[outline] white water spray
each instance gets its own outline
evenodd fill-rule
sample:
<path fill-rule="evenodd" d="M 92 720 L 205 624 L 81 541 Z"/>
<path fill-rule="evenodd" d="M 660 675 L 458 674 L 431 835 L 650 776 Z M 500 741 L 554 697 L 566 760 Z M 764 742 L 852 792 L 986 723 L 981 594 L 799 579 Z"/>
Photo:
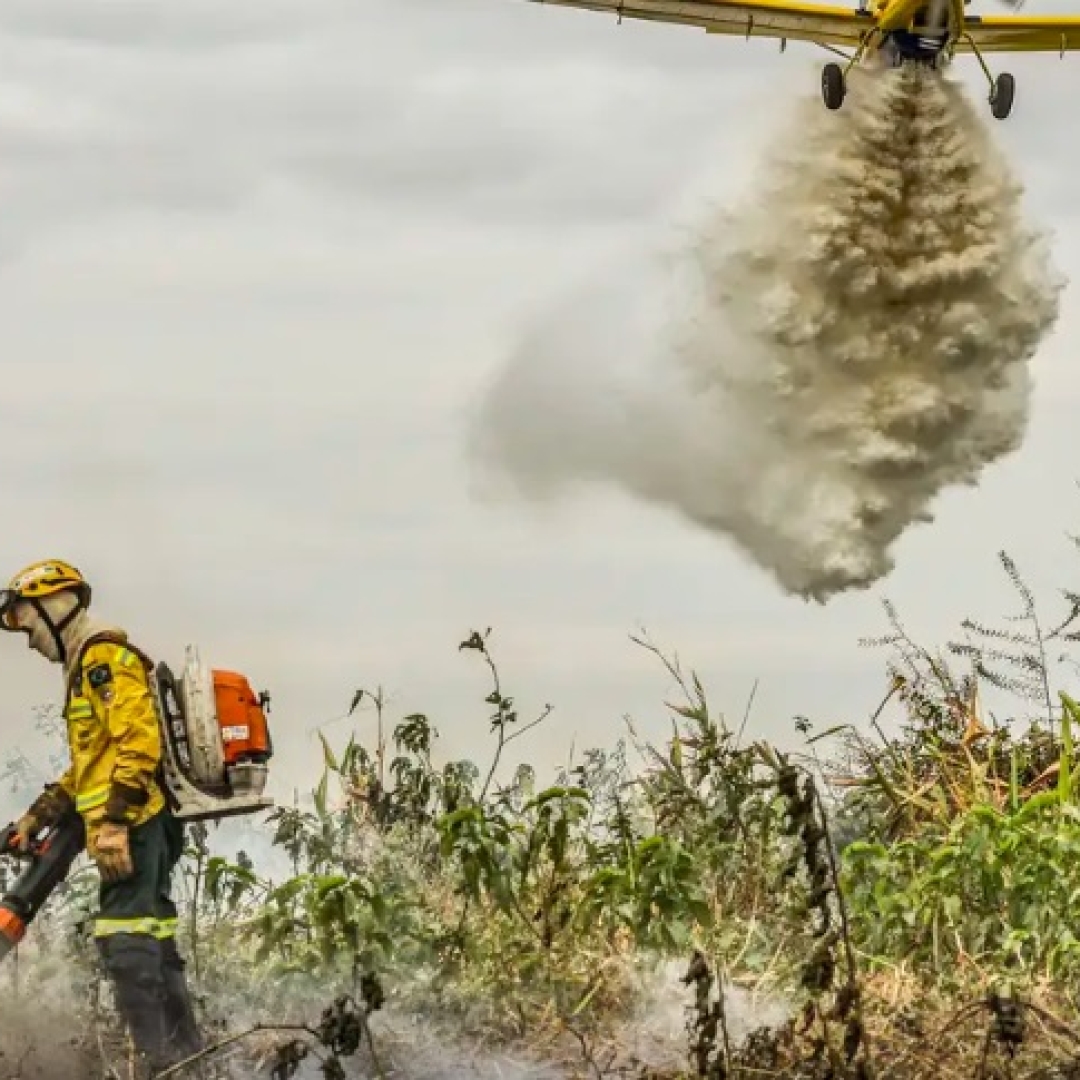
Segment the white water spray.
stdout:
<path fill-rule="evenodd" d="M 843 109 L 829 114 L 816 99 L 801 106 L 791 134 L 766 163 L 751 203 L 705 222 L 678 307 L 656 308 L 656 281 L 634 296 L 605 286 L 553 313 L 511 358 L 484 400 L 473 435 L 476 457 L 534 499 L 555 494 L 572 482 L 604 481 L 670 509 L 739 545 L 789 593 L 823 602 L 841 591 L 867 587 L 892 570 L 891 545 L 910 525 L 931 520 L 930 503 L 945 487 L 976 484 L 987 466 L 1021 446 L 1028 419 L 1031 357 L 1056 320 L 1062 281 L 1052 266 L 1042 237 L 1022 220 L 1021 190 L 962 90 L 923 68 L 855 70 Z"/>

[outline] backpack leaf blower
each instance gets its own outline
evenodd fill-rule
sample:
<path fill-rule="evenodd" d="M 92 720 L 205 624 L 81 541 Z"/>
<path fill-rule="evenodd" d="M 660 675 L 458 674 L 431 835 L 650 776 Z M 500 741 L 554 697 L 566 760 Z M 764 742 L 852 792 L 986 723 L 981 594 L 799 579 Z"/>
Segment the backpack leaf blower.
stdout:
<path fill-rule="evenodd" d="M 247 677 L 240 673 L 210 668 L 202 662 L 196 646 L 187 646 L 185 668 L 177 679 L 165 663 L 158 663 L 152 685 L 162 729 L 163 752 L 162 761 L 163 786 L 173 812 L 181 821 L 210 820 L 257 812 L 271 807 L 274 801 L 263 794 L 273 750 L 266 713 L 270 696 L 264 692 L 256 696 Z"/>

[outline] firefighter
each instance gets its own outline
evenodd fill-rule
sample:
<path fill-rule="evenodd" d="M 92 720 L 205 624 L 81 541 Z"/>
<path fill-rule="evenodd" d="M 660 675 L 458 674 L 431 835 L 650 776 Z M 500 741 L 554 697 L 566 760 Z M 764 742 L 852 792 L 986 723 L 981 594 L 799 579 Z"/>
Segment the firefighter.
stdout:
<path fill-rule="evenodd" d="M 4 630 L 27 633 L 29 647 L 63 668 L 70 766 L 59 779 L 48 785 L 18 823 L 19 843 L 25 849 L 31 836 L 74 808 L 86 824 L 86 849 L 98 866 L 101 881 L 94 935 L 99 954 L 113 985 L 116 1003 L 150 1075 L 199 1050 L 201 1044 L 181 957 L 175 941 L 177 910 L 171 896 L 171 876 L 183 850 L 183 824 L 170 812 L 159 780 L 162 748 L 156 703 L 150 689 L 152 662 L 127 640 L 125 631 L 95 622 L 88 613 L 92 590 L 78 570 L 59 559 L 35 563 L 15 576 L 0 596 L 0 625 Z"/>

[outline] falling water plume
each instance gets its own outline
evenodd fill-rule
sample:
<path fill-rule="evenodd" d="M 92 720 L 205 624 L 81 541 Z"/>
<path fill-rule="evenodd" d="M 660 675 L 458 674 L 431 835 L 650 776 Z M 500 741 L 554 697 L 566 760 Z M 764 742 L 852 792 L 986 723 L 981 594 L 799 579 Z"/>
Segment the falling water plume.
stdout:
<path fill-rule="evenodd" d="M 604 481 L 671 510 L 738 545 L 791 594 L 822 602 L 843 591 L 868 587 L 892 570 L 891 544 L 912 524 L 931 521 L 931 502 L 944 488 L 977 483 L 987 466 L 1020 447 L 1029 421 L 1030 361 L 1057 318 L 1062 279 L 1052 265 L 1043 236 L 1024 222 L 1021 188 L 961 88 L 921 67 L 853 71 L 843 110 L 830 114 L 817 101 L 801 103 L 792 131 L 765 163 L 749 204 L 717 214 L 698 227 L 693 258 L 684 259 L 676 301 L 660 311 L 657 282 L 639 280 L 632 295 L 613 277 L 551 314 L 511 357 L 482 402 L 471 444 L 478 461 L 528 497 L 547 498 L 574 483 Z"/>

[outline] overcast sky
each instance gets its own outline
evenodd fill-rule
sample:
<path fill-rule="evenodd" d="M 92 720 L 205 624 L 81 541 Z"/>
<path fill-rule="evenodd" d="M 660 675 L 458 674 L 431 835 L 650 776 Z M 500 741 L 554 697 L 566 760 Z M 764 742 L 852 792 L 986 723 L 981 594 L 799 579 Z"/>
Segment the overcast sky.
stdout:
<path fill-rule="evenodd" d="M 520 747 L 542 765 L 562 760 L 571 745 L 611 744 L 630 712 L 648 735 L 663 736 L 668 679 L 627 637 L 641 626 L 699 671 L 718 706 L 739 718 L 756 679 L 752 732 L 785 741 L 799 712 L 823 725 L 865 717 L 881 695 L 884 655 L 857 648 L 858 637 L 882 631 L 881 598 L 889 595 L 928 644 L 943 640 L 968 613 L 991 618 L 1012 602 L 994 554 L 1005 545 L 1049 599 L 1080 570 L 1064 533 L 1080 521 L 1075 462 L 1080 301 L 1070 285 L 1057 331 L 1034 362 L 1037 384 L 1030 436 L 1022 451 L 990 471 L 980 489 L 946 493 L 933 524 L 910 532 L 897 547 L 898 569 L 875 589 L 819 607 L 788 598 L 737 552 L 658 510 L 603 492 L 553 513 L 478 500 L 461 449 L 467 412 L 537 310 L 629 249 L 670 241 L 661 222 L 686 192 L 746 181 L 764 146 L 763 114 L 818 89 L 821 51 L 747 42 L 513 0 L 53 0 L 7 0 L 0 12 L 0 354 L 4 366 L 3 575 L 47 554 L 70 558 L 94 579 L 100 615 L 121 621 L 154 655 L 179 662 L 185 642 L 196 640 L 214 665 L 242 669 L 273 693 L 279 794 L 320 759 L 314 726 L 341 715 L 357 686 L 386 685 L 393 714 L 429 711 L 450 754 L 487 757 L 486 677 L 476 657 L 456 649 L 471 628 L 491 626 L 505 681 L 526 713 L 554 704 L 546 732 Z M 1074 194 L 1078 152 L 1072 145 L 1080 56 L 1009 59 L 1019 81 L 1014 116 L 993 130 L 1012 155 L 1039 220 L 1055 229 L 1058 264 L 1077 277 L 1080 230 Z M 58 698 L 58 674 L 10 640 L 3 656 L 5 738 L 26 739 L 31 705 Z M 986 99 L 976 62 L 959 61 L 974 95 Z"/>

